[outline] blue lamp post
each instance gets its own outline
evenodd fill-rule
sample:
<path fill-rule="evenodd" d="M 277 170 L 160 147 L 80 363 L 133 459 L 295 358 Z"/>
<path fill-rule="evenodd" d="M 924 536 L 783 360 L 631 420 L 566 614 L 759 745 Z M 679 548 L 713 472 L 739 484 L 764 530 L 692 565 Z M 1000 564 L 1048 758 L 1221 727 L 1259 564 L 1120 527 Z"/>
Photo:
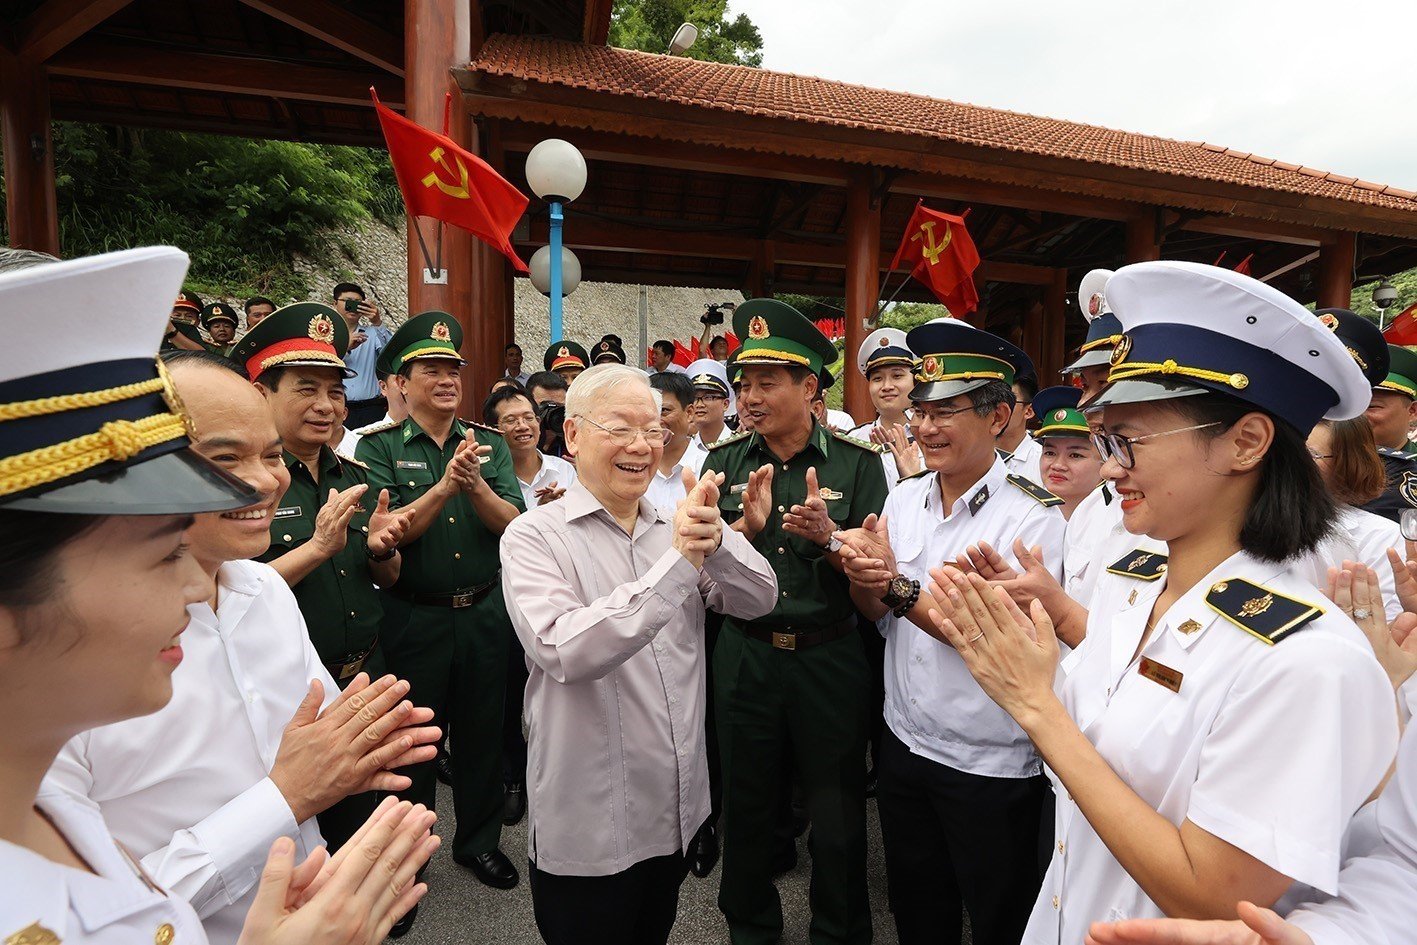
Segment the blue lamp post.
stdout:
<path fill-rule="evenodd" d="M 564 215 L 564 205 L 576 199 L 584 190 L 587 174 L 585 160 L 579 151 L 570 143 L 560 139 L 547 139 L 537 144 L 528 155 L 526 167 L 527 179 L 534 193 L 549 204 L 549 230 L 550 244 L 545 255 L 546 277 L 544 287 L 537 279 L 537 257 L 543 254 L 539 249 L 530 264 L 534 284 L 550 297 L 550 341 L 555 342 L 563 339 L 562 310 L 563 297 L 575 288 L 575 284 L 568 285 L 563 271 L 566 251 L 562 244 Z"/>

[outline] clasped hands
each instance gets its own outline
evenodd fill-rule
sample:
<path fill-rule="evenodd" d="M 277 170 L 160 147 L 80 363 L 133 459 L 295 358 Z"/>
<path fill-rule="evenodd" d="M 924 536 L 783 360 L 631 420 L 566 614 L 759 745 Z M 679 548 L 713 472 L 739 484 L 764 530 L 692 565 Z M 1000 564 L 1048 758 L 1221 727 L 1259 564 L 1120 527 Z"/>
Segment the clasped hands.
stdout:
<path fill-rule="evenodd" d="M 697 569 L 701 569 L 705 560 L 717 550 L 722 540 L 722 521 L 718 504 L 721 486 L 725 480 L 724 473 L 710 473 L 699 479 L 692 469 L 685 467 L 681 474 L 687 497 L 679 502 L 672 523 L 672 547 Z"/>
<path fill-rule="evenodd" d="M 481 472 L 481 466 L 491 455 L 493 451 L 491 446 L 477 443 L 470 431 L 467 436 L 456 448 L 454 454 L 444 472 L 444 480 L 452 487 L 462 491 L 471 493 L 486 485 Z"/>

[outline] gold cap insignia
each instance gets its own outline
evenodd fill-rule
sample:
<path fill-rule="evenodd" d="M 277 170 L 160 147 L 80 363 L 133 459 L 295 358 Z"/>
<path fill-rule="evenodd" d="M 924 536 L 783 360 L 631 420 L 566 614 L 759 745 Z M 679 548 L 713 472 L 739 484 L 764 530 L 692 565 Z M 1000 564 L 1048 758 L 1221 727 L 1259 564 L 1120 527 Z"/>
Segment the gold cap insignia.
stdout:
<path fill-rule="evenodd" d="M 1095 317 L 1101 313 L 1104 305 L 1104 294 L 1100 292 L 1092 294 L 1089 299 L 1088 306 L 1088 311 L 1091 316 Z"/>
<path fill-rule="evenodd" d="M 1117 344 L 1110 358 L 1110 364 L 1114 366 L 1118 365 L 1124 362 L 1132 347 L 1132 338 L 1128 335 L 1123 335 Z"/>
<path fill-rule="evenodd" d="M 332 343 L 334 339 L 334 328 L 332 320 L 326 315 L 320 314 L 310 318 L 307 334 L 313 340 L 324 343 Z"/>
<path fill-rule="evenodd" d="M 1331 331 L 1336 331 L 1339 325 L 1337 317 L 1331 313 L 1326 313 L 1319 316 L 1320 322 Z"/>
<path fill-rule="evenodd" d="M 557 354 L 558 357 L 570 357 L 570 352 L 568 347 L 563 345 L 558 351 Z"/>
<path fill-rule="evenodd" d="M 1060 409 L 1054 412 L 1054 421 L 1064 421 L 1067 417 L 1067 413 L 1066 409 Z"/>
<path fill-rule="evenodd" d="M 879 340 L 879 347 L 888 347 L 890 339 L 886 336 L 882 336 Z"/>
<path fill-rule="evenodd" d="M 940 363 L 938 357 L 930 356 L 923 359 L 922 364 L 922 372 L 925 380 L 934 380 L 939 378 L 942 373 Z"/>
<path fill-rule="evenodd" d="M 433 326 L 431 333 L 431 338 L 438 341 L 447 342 L 451 343 L 451 334 L 448 325 L 442 321 L 438 321 Z"/>
<path fill-rule="evenodd" d="M 608 351 L 610 348 L 610 343 L 607 341 L 602 341 L 599 346 L 601 351 Z"/>
<path fill-rule="evenodd" d="M 749 338 L 759 340 L 770 337 L 770 331 L 766 320 L 760 316 L 754 316 L 749 323 Z"/>

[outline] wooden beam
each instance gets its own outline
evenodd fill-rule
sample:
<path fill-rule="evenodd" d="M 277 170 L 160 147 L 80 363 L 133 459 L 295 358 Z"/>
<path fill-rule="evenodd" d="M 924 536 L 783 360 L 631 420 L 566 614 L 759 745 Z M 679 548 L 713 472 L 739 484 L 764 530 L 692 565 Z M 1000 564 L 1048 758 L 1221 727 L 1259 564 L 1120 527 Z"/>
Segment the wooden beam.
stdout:
<path fill-rule="evenodd" d="M 244 4 L 346 53 L 400 77 L 404 77 L 404 52 L 400 38 L 372 24 L 329 0 L 239 0 Z"/>
<path fill-rule="evenodd" d="M 39 62 L 44 62 L 117 12 L 130 4 L 133 0 L 47 0 L 26 18 L 17 28 L 15 49 L 20 55 Z"/>
<path fill-rule="evenodd" d="M 375 86 L 382 101 L 391 107 L 404 107 L 404 82 L 384 72 L 293 63 L 272 63 L 250 58 L 199 52 L 185 52 L 179 57 L 159 54 L 149 47 L 89 39 L 74 43 L 51 59 L 47 67 L 52 74 L 87 79 L 350 105 L 369 105 L 369 86 Z M 433 128 L 441 125 L 441 98 L 437 118 Z"/>
<path fill-rule="evenodd" d="M 581 42 L 594 46 L 602 46 L 607 44 L 613 0 L 585 0 L 584 5 L 585 9 L 581 37 Z"/>
<path fill-rule="evenodd" d="M 36 62 L 0 53 L 0 149 L 3 153 L 4 183 L 6 194 L 6 219 L 10 245 L 59 255 L 60 251 L 48 88 L 43 68 Z"/>
<path fill-rule="evenodd" d="M 1333 233 L 1333 241 L 1320 247 L 1318 263 L 1317 296 L 1317 306 L 1348 309 L 1351 303 L 1352 281 L 1356 247 L 1355 233 L 1347 232 Z"/>

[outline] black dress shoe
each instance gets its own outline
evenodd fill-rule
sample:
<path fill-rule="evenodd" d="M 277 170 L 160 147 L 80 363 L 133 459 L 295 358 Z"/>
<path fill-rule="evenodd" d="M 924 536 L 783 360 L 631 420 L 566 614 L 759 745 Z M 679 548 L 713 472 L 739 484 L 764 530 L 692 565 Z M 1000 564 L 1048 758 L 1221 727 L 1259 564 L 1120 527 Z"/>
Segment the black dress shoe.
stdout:
<path fill-rule="evenodd" d="M 418 904 L 415 904 L 407 913 L 392 926 L 387 936 L 392 939 L 397 939 L 406 935 L 413 925 L 418 911 Z"/>
<path fill-rule="evenodd" d="M 504 785 L 504 808 L 502 822 L 504 826 L 513 826 L 521 821 L 526 811 L 526 798 L 524 784 L 519 782 Z"/>
<path fill-rule="evenodd" d="M 455 857 L 455 861 L 471 870 L 478 880 L 487 886 L 499 889 L 512 889 L 519 883 L 519 874 L 509 859 L 499 849 L 493 851 L 466 859 L 459 859 Z"/>
<path fill-rule="evenodd" d="M 438 781 L 450 787 L 453 781 L 450 763 L 450 756 L 447 754 L 440 754 L 435 761 L 435 775 Z"/>
<path fill-rule="evenodd" d="M 718 860 L 720 851 L 714 826 L 707 822 L 697 833 L 691 842 L 689 850 L 690 871 L 697 877 L 704 878 L 711 873 Z"/>

